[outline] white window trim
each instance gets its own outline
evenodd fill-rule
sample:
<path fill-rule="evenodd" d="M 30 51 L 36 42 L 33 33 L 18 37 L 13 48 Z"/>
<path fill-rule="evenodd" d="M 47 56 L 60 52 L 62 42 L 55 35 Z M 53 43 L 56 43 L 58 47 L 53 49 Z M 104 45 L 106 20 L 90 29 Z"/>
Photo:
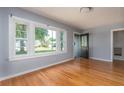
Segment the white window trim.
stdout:
<path fill-rule="evenodd" d="M 26 59 L 33 58 L 42 57 L 56 55 L 60 54 L 67 53 L 67 31 L 63 29 L 50 26 L 48 26 L 44 24 L 40 23 L 25 19 L 14 16 L 10 17 L 9 15 L 9 61 L 13 61 Z M 38 26 L 43 27 L 43 28 L 52 30 L 57 31 L 63 31 L 65 35 L 64 36 L 64 43 L 65 41 L 64 45 L 64 49 L 65 47 L 64 51 L 60 51 L 60 49 L 58 52 L 58 50 L 54 52 L 40 53 L 34 53 L 34 49 L 33 44 L 34 46 L 35 39 L 33 34 L 35 34 L 33 30 L 34 30 L 34 27 L 32 26 Z M 16 37 L 14 37 L 15 35 L 14 36 L 15 32 L 15 27 L 13 27 L 13 20 L 20 20 L 25 23 L 28 23 L 29 27 L 30 34 L 29 32 L 27 35 L 28 40 L 27 53 L 26 55 L 14 55 L 15 53 L 15 44 L 14 46 L 15 42 L 14 42 L 16 39 Z"/>

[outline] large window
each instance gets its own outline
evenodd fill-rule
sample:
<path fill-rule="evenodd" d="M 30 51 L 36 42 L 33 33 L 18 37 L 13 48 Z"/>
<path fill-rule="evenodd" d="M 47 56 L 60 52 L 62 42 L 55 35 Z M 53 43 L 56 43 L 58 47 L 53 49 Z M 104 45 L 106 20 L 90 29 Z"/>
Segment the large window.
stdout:
<path fill-rule="evenodd" d="M 9 48 L 10 51 L 9 52 L 10 60 L 15 60 L 19 58 L 20 58 L 35 57 L 38 55 L 38 57 L 44 55 L 51 54 L 62 53 L 67 51 L 66 32 L 65 30 L 58 28 L 46 26 L 46 25 L 39 23 L 28 20 L 23 19 L 15 17 L 11 17 L 10 20 L 10 25 L 9 23 L 10 29 Z"/>
<path fill-rule="evenodd" d="M 39 27 L 35 27 L 35 53 L 39 53 L 52 52 L 56 51 L 56 31 L 49 30 Z"/>

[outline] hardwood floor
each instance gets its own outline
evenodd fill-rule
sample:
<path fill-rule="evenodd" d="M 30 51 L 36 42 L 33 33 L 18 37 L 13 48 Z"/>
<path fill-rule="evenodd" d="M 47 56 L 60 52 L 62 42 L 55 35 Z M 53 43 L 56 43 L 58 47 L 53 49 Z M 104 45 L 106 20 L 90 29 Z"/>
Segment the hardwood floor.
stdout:
<path fill-rule="evenodd" d="M 118 61 L 114 61 L 113 63 L 109 62 L 105 62 L 93 60 L 81 59 L 83 58 L 79 59 L 78 59 L 61 64 L 44 69 L 37 71 L 21 76 L 10 79 L 0 82 L 0 85 L 3 86 L 15 86 L 19 85 L 24 86 L 22 85 L 27 86 L 27 85 L 31 86 L 48 85 L 52 86 L 51 85 L 71 86 L 86 85 L 90 86 L 88 85 L 124 85 L 124 62 Z"/>

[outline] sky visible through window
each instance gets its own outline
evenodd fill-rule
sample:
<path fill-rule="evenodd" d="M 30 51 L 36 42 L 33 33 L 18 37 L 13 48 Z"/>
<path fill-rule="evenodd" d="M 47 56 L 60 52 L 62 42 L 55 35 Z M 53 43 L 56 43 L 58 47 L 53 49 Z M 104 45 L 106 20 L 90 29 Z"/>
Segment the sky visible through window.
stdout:
<path fill-rule="evenodd" d="M 56 36 L 56 31 L 50 30 L 48 30 L 49 37 L 53 37 L 55 40 Z"/>

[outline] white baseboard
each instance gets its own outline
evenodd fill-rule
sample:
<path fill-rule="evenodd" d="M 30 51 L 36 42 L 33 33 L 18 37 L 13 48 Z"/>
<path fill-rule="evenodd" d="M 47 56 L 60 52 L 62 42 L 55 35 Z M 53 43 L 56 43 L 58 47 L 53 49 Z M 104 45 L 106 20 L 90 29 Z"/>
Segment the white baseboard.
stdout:
<path fill-rule="evenodd" d="M 6 80 L 12 78 L 26 74 L 31 72 L 39 70 L 45 68 L 59 64 L 66 62 L 67 62 L 74 59 L 75 58 L 70 58 L 56 63 L 50 64 L 46 66 L 40 67 L 30 70 L 22 72 L 12 75 L 7 76 L 0 78 L 0 81 Z"/>
<path fill-rule="evenodd" d="M 100 58 L 90 57 L 90 59 L 98 60 L 108 62 L 112 62 L 112 60 L 102 59 Z"/>

